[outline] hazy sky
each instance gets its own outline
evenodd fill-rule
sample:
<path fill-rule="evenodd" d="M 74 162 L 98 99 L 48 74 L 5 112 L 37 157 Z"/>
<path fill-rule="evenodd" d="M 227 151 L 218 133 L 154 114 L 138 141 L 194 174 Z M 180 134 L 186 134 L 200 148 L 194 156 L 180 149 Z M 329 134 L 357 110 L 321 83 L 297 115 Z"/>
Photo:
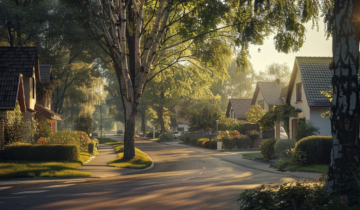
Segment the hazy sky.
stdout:
<path fill-rule="evenodd" d="M 265 40 L 264 45 L 260 46 L 254 46 L 254 45 L 250 47 L 250 60 L 253 66 L 255 71 L 264 71 L 267 65 L 269 65 L 274 62 L 277 63 L 285 63 L 285 61 L 290 68 L 291 72 L 292 70 L 296 55 L 297 56 L 332 56 L 332 38 L 326 39 L 324 31 L 324 25 L 321 18 L 319 20 L 319 30 L 317 31 L 316 27 L 313 29 L 311 29 L 312 23 L 310 22 L 306 24 L 306 40 L 299 52 L 286 54 L 282 53 L 278 53 L 275 49 L 273 38 L 272 36 Z M 258 48 L 262 49 L 260 53 L 258 53 Z"/>

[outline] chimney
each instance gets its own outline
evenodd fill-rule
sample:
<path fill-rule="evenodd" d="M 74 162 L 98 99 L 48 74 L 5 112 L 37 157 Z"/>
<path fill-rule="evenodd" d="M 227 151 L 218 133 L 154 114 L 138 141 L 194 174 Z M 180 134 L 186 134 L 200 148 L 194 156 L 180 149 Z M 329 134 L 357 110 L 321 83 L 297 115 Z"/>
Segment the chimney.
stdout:
<path fill-rule="evenodd" d="M 278 78 L 274 81 L 279 85 L 280 83 L 280 79 Z"/>

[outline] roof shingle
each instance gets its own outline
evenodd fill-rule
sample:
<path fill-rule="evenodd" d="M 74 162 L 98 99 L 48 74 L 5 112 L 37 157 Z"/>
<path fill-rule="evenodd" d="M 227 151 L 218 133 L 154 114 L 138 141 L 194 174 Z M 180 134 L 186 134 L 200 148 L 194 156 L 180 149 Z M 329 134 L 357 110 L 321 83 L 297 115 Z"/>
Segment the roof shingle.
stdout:
<path fill-rule="evenodd" d="M 33 67 L 36 66 L 37 62 L 37 51 L 36 47 L 0 47 L 0 61 L 4 62 L 11 67 L 11 70 L 22 74 L 27 77 L 31 77 L 33 73 Z"/>
<path fill-rule="evenodd" d="M 231 107 L 233 108 L 235 115 L 238 120 L 247 120 L 247 118 L 245 114 L 249 111 L 251 104 L 252 99 L 229 99 L 229 103 L 226 115 L 229 116 L 230 108 Z"/>
<path fill-rule="evenodd" d="M 12 71 L 11 67 L 5 63 L 0 61 L 0 108 L 12 108 L 16 107 L 16 103 L 18 94 L 19 83 L 20 77 L 19 73 Z"/>
<path fill-rule="evenodd" d="M 52 67 L 52 65 L 50 64 L 41 64 L 39 65 L 40 67 L 40 71 L 41 81 L 44 82 L 50 82 Z"/>

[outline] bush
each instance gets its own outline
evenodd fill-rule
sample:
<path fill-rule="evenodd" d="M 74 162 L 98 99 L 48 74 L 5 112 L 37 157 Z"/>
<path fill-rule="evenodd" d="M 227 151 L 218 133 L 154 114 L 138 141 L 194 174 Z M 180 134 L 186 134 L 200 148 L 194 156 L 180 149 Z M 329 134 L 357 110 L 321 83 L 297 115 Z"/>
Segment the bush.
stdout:
<path fill-rule="evenodd" d="M 290 166 L 292 162 L 291 161 L 290 159 L 286 158 L 281 158 L 276 162 L 274 163 L 274 167 L 280 170 L 283 170 Z"/>
<path fill-rule="evenodd" d="M 315 135 L 319 134 L 319 129 L 312 124 L 309 120 L 305 121 L 306 120 L 299 120 L 298 125 L 296 132 L 296 140 L 298 141 L 306 137 Z"/>
<path fill-rule="evenodd" d="M 209 139 L 207 138 L 201 138 L 197 140 L 197 145 L 196 146 L 200 147 L 204 147 L 205 149 L 205 142 L 209 142 Z"/>
<path fill-rule="evenodd" d="M 239 133 L 243 133 L 245 121 L 240 121 L 236 119 L 223 116 L 220 119 L 218 126 L 218 129 L 223 131 L 228 130 L 235 130 L 241 132 Z"/>
<path fill-rule="evenodd" d="M 38 137 L 42 137 L 47 138 L 51 136 L 52 134 L 52 130 L 50 126 L 47 122 L 40 122 L 38 125 Z"/>
<path fill-rule="evenodd" d="M 151 138 L 153 138 L 153 132 L 150 132 L 146 134 L 146 137 Z M 155 134 L 155 138 L 159 138 L 159 137 L 161 133 L 161 131 L 156 131 Z"/>
<path fill-rule="evenodd" d="M 159 136 L 159 140 L 157 141 L 162 142 L 166 142 L 174 140 L 175 137 L 173 133 L 169 130 Z"/>
<path fill-rule="evenodd" d="M 248 136 L 253 140 L 260 138 L 260 134 L 255 130 L 252 130 L 248 132 Z"/>
<path fill-rule="evenodd" d="M 224 149 L 229 150 L 234 149 L 237 143 L 235 140 L 227 137 L 223 137 L 222 140 L 224 148 Z"/>
<path fill-rule="evenodd" d="M 66 145 L 72 144 L 78 146 L 79 150 L 83 152 L 87 152 L 88 150 L 88 143 L 90 143 L 90 140 L 85 132 L 80 131 L 62 130 L 63 131 L 58 131 L 58 132 L 54 134 L 49 137 L 45 144 L 63 144 L 61 145 L 68 144 Z"/>
<path fill-rule="evenodd" d="M 190 145 L 195 146 L 197 146 L 197 143 L 198 139 L 191 139 L 190 141 Z"/>
<path fill-rule="evenodd" d="M 75 130 L 80 131 L 86 132 L 89 136 L 93 129 L 93 119 L 92 115 L 88 114 L 86 115 L 82 115 L 78 117 L 75 119 L 74 124 Z"/>
<path fill-rule="evenodd" d="M 80 157 L 80 153 L 79 148 L 75 145 L 28 145 L 26 146 L 6 146 L 4 151 L 6 159 L 9 160 L 35 161 L 78 161 Z"/>
<path fill-rule="evenodd" d="M 88 144 L 91 142 L 89 137 L 88 136 L 86 132 L 80 131 L 75 131 L 76 133 L 80 135 L 80 150 L 83 152 L 89 151 L 87 150 L 88 148 Z"/>
<path fill-rule="evenodd" d="M 277 140 L 276 144 L 274 146 L 275 153 L 285 152 L 289 149 L 291 149 L 295 147 L 295 141 L 291 139 L 279 139 L 281 140 Z"/>
<path fill-rule="evenodd" d="M 243 136 L 235 137 L 234 136 L 235 143 L 236 141 L 237 147 L 238 149 L 243 148 L 249 148 L 252 141 L 252 140 L 249 136 L 245 135 L 241 135 Z"/>
<path fill-rule="evenodd" d="M 94 154 L 95 146 L 96 145 L 92 142 L 88 144 L 88 153 L 90 154 Z"/>
<path fill-rule="evenodd" d="M 190 144 L 190 134 L 186 133 L 188 134 L 184 134 L 184 143 L 186 144 Z"/>
<path fill-rule="evenodd" d="M 216 151 L 217 147 L 217 141 L 213 140 L 214 141 L 209 142 L 209 149 L 215 149 Z"/>
<path fill-rule="evenodd" d="M 330 158 L 332 146 L 332 137 L 330 136 L 309 136 L 311 137 L 304 138 L 297 142 L 295 146 L 295 150 L 299 150 L 304 152 L 306 155 L 307 160 L 306 164 L 329 164 L 330 162 Z"/>
<path fill-rule="evenodd" d="M 274 147 L 275 144 L 277 140 L 276 138 L 269 138 L 271 139 L 267 139 L 263 140 L 264 141 L 260 144 L 261 154 L 263 155 L 264 159 L 264 160 L 268 160 L 275 154 Z"/>

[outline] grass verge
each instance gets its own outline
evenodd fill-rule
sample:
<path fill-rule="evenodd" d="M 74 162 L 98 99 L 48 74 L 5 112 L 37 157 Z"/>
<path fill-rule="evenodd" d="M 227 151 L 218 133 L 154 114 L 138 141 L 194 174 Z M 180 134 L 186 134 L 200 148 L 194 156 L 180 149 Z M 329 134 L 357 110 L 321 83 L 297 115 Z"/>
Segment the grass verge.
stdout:
<path fill-rule="evenodd" d="M 311 165 L 297 166 L 293 166 L 288 168 L 288 170 L 294 172 L 292 171 L 308 172 L 323 173 L 327 173 L 328 171 L 329 165 L 325 164 L 323 165 Z"/>
<path fill-rule="evenodd" d="M 123 158 L 124 147 L 123 143 L 119 142 L 109 142 L 108 145 L 112 145 L 117 153 L 119 158 L 109 162 L 108 165 L 113 167 L 122 168 L 126 168 L 141 169 L 149 167 L 152 163 L 151 159 L 143 152 L 137 148 L 135 148 L 135 156 L 132 160 L 128 161 L 124 161 Z"/>
<path fill-rule="evenodd" d="M 90 159 L 91 155 L 88 153 L 81 153 L 80 161 L 74 162 L 56 162 L 34 161 L 0 161 L 0 179 L 12 178 L 33 177 L 31 178 L 42 177 L 88 177 L 93 175 L 89 172 L 78 171 L 77 168 Z"/>
<path fill-rule="evenodd" d="M 109 138 L 98 138 L 99 142 L 99 144 L 104 144 L 110 142 L 118 142 L 114 140 Z"/>
<path fill-rule="evenodd" d="M 242 154 L 242 156 L 249 158 L 251 158 L 262 155 L 261 153 L 244 153 L 246 154 Z"/>
<path fill-rule="evenodd" d="M 148 140 L 154 141 L 158 141 L 160 139 L 158 138 L 148 138 Z"/>

